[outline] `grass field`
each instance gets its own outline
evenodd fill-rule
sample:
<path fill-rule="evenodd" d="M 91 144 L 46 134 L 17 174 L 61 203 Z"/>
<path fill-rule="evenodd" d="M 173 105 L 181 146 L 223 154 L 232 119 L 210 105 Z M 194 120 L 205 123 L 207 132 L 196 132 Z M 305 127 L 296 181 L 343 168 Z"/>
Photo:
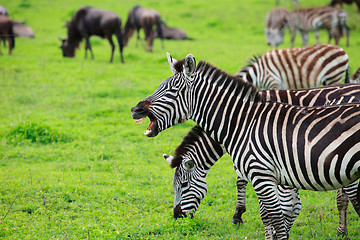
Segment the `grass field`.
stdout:
<path fill-rule="evenodd" d="M 194 123 L 188 122 L 168 129 L 155 138 L 143 137 L 144 126 L 138 127 L 130 116 L 130 108 L 155 90 L 160 82 L 171 75 L 165 53 L 169 52 L 178 60 L 191 53 L 198 59 L 206 60 L 229 73 L 235 73 L 253 54 L 260 54 L 270 49 L 266 44 L 263 31 L 265 14 L 275 6 L 275 0 L 222 1 L 204 0 L 197 1 L 183 0 L 95 1 L 0 0 L 0 5 L 6 6 L 12 19 L 25 20 L 35 31 L 35 39 L 16 38 L 16 46 L 11 57 L 1 45 L 3 55 L 0 60 L 0 239 L 231 239 L 264 239 L 264 234 L 256 197 L 250 185 L 247 192 L 247 211 L 243 216 L 244 224 L 234 227 L 231 222 L 236 200 L 235 174 L 230 157 L 226 156 L 215 165 L 208 175 L 208 192 L 193 219 L 174 220 L 172 216 L 173 195 L 172 182 L 173 171 L 162 157 L 163 152 L 171 154 Z M 136 47 L 135 36 L 124 50 L 125 64 L 121 64 L 117 47 L 113 63 L 109 65 L 110 49 L 107 41 L 95 37 L 91 38 L 95 59 L 84 59 L 84 45 L 77 51 L 75 59 L 62 58 L 58 36 L 66 37 L 65 23 L 80 6 L 87 5 L 115 11 L 125 23 L 128 11 L 136 4 L 157 9 L 168 25 L 185 29 L 192 41 L 165 41 L 163 50 L 159 40 L 155 40 L 153 53 L 145 52 L 143 46 Z M 290 233 L 290 239 L 336 239 L 337 215 L 335 192 L 318 193 L 301 190 L 302 210 Z M 341 39 L 340 44 L 349 55 L 351 75 L 360 65 L 360 17 L 355 6 L 344 5 L 349 14 L 349 25 L 351 30 L 350 47 L 345 47 L 345 38 Z M 359 217 L 349 205 L 348 217 L 349 239 L 360 239 Z M 300 0 L 300 7 L 324 6 L 328 1 Z M 290 46 L 288 33 L 281 47 L 286 48 Z M 284 5 L 293 9 L 292 1 L 280 1 Z M 326 42 L 327 33 L 320 32 L 322 42 Z M 310 33 L 310 45 L 315 43 L 315 36 Z M 295 44 L 300 47 L 300 35 Z"/>

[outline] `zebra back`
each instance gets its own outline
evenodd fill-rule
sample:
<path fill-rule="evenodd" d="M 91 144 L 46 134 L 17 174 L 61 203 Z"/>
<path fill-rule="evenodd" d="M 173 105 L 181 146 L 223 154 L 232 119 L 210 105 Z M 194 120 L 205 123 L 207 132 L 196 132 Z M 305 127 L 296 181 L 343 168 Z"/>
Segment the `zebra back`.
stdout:
<path fill-rule="evenodd" d="M 329 45 L 315 45 L 311 46 L 298 48 L 280 49 L 271 50 L 263 54 L 257 61 L 253 61 L 252 67 L 247 66 L 237 74 L 243 77 L 244 80 L 250 82 L 259 89 L 296 89 L 317 87 L 324 85 L 340 84 L 348 68 L 348 56 L 343 49 L 337 46 Z"/>

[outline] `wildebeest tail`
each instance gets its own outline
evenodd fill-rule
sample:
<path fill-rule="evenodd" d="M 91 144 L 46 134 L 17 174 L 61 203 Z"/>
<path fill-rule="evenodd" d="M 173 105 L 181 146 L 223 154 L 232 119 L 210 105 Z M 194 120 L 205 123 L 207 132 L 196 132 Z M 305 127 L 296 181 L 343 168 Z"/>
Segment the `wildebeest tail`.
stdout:
<path fill-rule="evenodd" d="M 117 24 L 117 28 L 115 33 L 119 46 L 121 58 L 121 61 L 124 62 L 123 56 L 123 52 L 124 42 L 123 36 L 121 28 L 121 19 L 118 19 Z"/>

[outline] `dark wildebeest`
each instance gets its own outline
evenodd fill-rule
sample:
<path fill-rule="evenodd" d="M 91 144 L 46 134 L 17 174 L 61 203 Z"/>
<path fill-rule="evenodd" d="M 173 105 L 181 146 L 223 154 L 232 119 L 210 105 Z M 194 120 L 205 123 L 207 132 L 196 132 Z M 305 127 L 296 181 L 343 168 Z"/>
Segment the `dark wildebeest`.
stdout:
<path fill-rule="evenodd" d="M 356 3 L 354 4 L 356 4 L 358 8 L 358 12 L 360 13 L 360 0 L 332 0 L 329 5 L 331 6 L 335 6 L 336 4 L 340 4 L 341 6 L 342 7 L 343 7 L 343 3 L 348 4 Z"/>
<path fill-rule="evenodd" d="M 137 5 L 137 6 L 133 7 L 129 13 L 127 21 L 124 28 L 124 45 L 126 46 L 130 38 L 133 34 L 133 32 L 136 28 L 137 34 L 137 38 L 139 41 L 139 31 L 141 28 L 144 30 L 145 38 L 146 43 L 147 41 L 147 46 L 146 51 L 152 51 L 153 42 L 154 38 L 154 32 L 153 27 L 155 24 L 159 36 L 162 41 L 163 36 L 160 25 L 161 21 L 161 18 L 158 12 L 154 10 L 141 7 Z"/>
<path fill-rule="evenodd" d="M 9 55 L 12 55 L 12 50 L 15 46 L 15 37 L 13 33 L 13 21 L 9 19 L 9 17 L 4 15 L 0 15 L 0 39 L 5 40 L 3 41 L 7 40 L 8 41 L 9 49 Z M 2 54 L 0 50 L 0 55 L 2 55 Z"/>
<path fill-rule="evenodd" d="M 162 35 L 163 39 L 183 40 L 189 40 L 189 39 L 185 31 L 181 29 L 177 28 L 168 27 L 162 20 L 161 22 L 161 27 Z M 155 37 L 159 38 L 159 36 L 156 31 L 155 33 Z"/>
<path fill-rule="evenodd" d="M 112 39 L 112 35 L 115 34 L 119 45 L 121 58 L 121 62 L 124 62 L 123 57 L 123 43 L 121 25 L 121 19 L 115 13 L 108 11 L 100 9 L 96 9 L 91 7 L 82 7 L 75 13 L 71 21 L 67 22 L 67 29 L 68 39 L 62 39 L 62 44 L 60 48 L 62 48 L 64 58 L 65 57 L 75 57 L 75 50 L 79 45 L 83 38 L 87 39 L 86 40 L 85 51 L 85 58 L 87 58 L 87 51 L 89 48 L 93 60 L 94 58 L 90 43 L 90 36 L 94 35 L 99 36 L 103 38 L 107 38 L 112 48 L 110 62 L 112 62 L 114 53 L 115 46 Z"/>

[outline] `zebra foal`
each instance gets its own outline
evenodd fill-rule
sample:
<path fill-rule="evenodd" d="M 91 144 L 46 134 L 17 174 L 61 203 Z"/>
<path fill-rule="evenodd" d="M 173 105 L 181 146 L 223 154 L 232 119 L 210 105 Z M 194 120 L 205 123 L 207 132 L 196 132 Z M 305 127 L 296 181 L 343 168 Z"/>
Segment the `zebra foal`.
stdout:
<path fill-rule="evenodd" d="M 275 47 L 282 43 L 285 30 L 288 27 L 291 37 L 291 47 L 293 47 L 296 34 L 299 30 L 302 38 L 303 45 L 307 45 L 309 39 L 308 34 L 309 31 L 314 31 L 316 37 L 317 43 L 320 43 L 319 36 L 319 29 L 326 29 L 328 33 L 328 44 L 333 37 L 337 46 L 340 38 L 345 33 L 347 40 L 347 46 L 349 46 L 349 29 L 347 25 L 347 20 L 348 16 L 345 10 L 338 8 L 326 6 L 327 7 L 311 8 L 303 8 L 297 9 L 291 12 L 284 8 L 276 8 L 268 13 L 265 20 L 266 22 L 266 28 L 265 32 L 268 45 Z"/>
<path fill-rule="evenodd" d="M 197 65 L 194 57 L 190 54 L 180 61 L 175 61 L 170 55 L 168 58 L 175 74 L 162 82 L 154 93 L 144 99 L 131 109 L 132 118 L 139 124 L 146 117 L 150 117 L 150 123 L 144 134 L 149 137 L 155 137 L 162 131 L 176 124 L 192 119 L 213 139 L 223 145 L 233 160 L 234 168 L 241 180 L 251 182 L 258 197 L 263 205 L 265 214 L 260 214 L 264 223 L 268 221 L 275 230 L 277 239 L 289 239 L 278 195 L 277 185 L 285 185 L 295 188 L 318 191 L 338 189 L 348 185 L 360 178 L 360 104 L 351 104 L 317 107 L 302 107 L 276 102 L 266 102 L 262 100 L 253 86 L 221 71 L 208 63 L 201 61 Z M 265 238 L 271 239 L 269 235 Z"/>
<path fill-rule="evenodd" d="M 174 210 L 174 217 L 176 218 L 187 213 L 193 214 L 199 206 L 207 191 L 207 187 L 206 178 L 208 170 L 215 164 L 218 159 L 226 153 L 225 149 L 213 140 L 197 126 L 190 131 L 179 146 L 175 149 L 175 157 L 164 154 L 165 159 L 167 160 L 172 168 L 176 167 L 173 182 L 173 186 L 175 191 Z M 347 84 L 341 85 L 299 90 L 273 90 L 259 91 L 261 98 L 267 101 L 276 101 L 298 105 L 309 106 L 321 106 L 333 102 L 337 102 L 343 97 L 350 97 L 349 101 L 360 101 L 360 86 L 355 84 Z M 339 213 L 339 224 L 337 230 L 337 234 L 347 234 L 347 227 L 346 218 L 349 197 L 356 212 L 360 215 L 360 209 L 356 196 L 358 185 L 358 181 L 344 188 L 337 191 L 337 202 Z M 288 232 L 300 211 L 301 205 L 297 190 L 278 185 L 281 206 L 286 220 L 285 224 Z M 233 223 L 242 222 L 242 214 L 246 211 L 245 202 L 245 193 L 247 183 L 238 178 L 237 183 L 238 192 L 237 197 L 236 211 L 233 217 Z"/>
<path fill-rule="evenodd" d="M 271 50 L 265 53 L 261 56 L 250 62 L 250 65 L 243 67 L 236 75 L 240 76 L 246 81 L 250 82 L 259 89 L 292 89 L 311 88 L 326 85 L 340 84 L 345 74 L 345 83 L 349 82 L 348 72 L 349 62 L 348 56 L 344 50 L 337 46 L 320 44 L 320 45 L 309 46 L 300 48 L 278 49 Z"/>

